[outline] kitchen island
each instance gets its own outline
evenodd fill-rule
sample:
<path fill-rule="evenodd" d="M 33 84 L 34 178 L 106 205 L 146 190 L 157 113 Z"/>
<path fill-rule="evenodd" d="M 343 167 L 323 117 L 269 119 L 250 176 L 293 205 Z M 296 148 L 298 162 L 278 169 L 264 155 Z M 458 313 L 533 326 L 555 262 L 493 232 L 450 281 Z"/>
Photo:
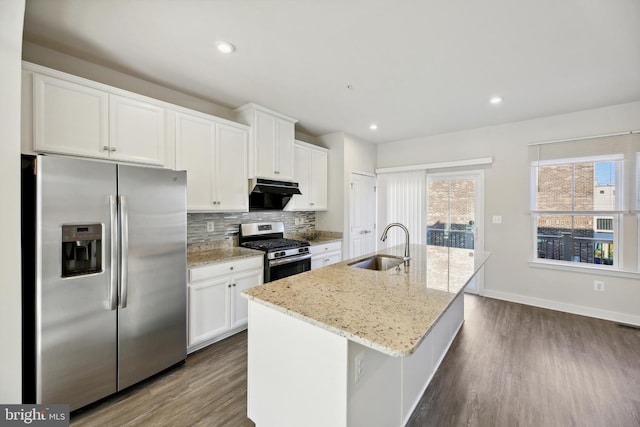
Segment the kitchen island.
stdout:
<path fill-rule="evenodd" d="M 351 265 L 366 257 L 361 257 L 276 281 L 245 291 L 242 295 L 249 299 L 248 414 L 258 427 L 281 426 L 399 426 L 405 424 L 464 321 L 463 289 L 486 261 L 488 254 L 470 250 L 417 245 L 410 245 L 412 259 L 408 267 L 403 265 L 384 271 L 361 269 Z M 403 244 L 378 253 L 401 257 L 405 249 Z"/>

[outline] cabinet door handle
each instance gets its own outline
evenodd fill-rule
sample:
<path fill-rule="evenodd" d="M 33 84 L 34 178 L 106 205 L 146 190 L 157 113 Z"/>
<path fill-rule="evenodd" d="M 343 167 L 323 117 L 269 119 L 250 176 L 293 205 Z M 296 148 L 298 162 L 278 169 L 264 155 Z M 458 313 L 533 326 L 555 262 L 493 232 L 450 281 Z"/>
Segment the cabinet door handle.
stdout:
<path fill-rule="evenodd" d="M 109 146 L 103 146 L 103 151 L 111 151 Z"/>
<path fill-rule="evenodd" d="M 236 284 L 235 283 L 231 286 L 236 287 Z"/>
<path fill-rule="evenodd" d="M 231 265 L 230 270 L 233 270 L 235 268 L 232 266 Z"/>

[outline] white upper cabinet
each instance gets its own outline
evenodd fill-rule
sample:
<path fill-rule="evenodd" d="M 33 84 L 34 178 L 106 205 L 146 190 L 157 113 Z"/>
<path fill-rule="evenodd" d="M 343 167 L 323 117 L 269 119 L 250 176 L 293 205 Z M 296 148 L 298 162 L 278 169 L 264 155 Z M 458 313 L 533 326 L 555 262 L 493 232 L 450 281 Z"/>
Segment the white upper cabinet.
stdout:
<path fill-rule="evenodd" d="M 187 209 L 197 211 L 213 210 L 215 206 L 212 186 L 213 182 L 213 172 L 212 165 L 215 146 L 214 141 L 215 123 L 208 120 L 202 119 L 184 114 L 176 113 L 176 170 L 187 170 Z"/>
<path fill-rule="evenodd" d="M 294 169 L 294 152 L 295 122 L 293 122 L 278 118 L 276 121 L 276 163 L 274 168 L 277 173 L 276 174 L 277 179 L 288 180 L 293 179 Z"/>
<path fill-rule="evenodd" d="M 140 163 L 146 163 L 158 165 L 164 165 L 165 149 L 165 137 L 164 133 L 165 121 L 165 109 L 148 103 L 116 95 L 110 95 L 109 112 L 110 120 L 109 135 L 111 159 L 116 160 Z"/>
<path fill-rule="evenodd" d="M 176 113 L 176 157 L 177 169 L 187 170 L 187 211 L 226 211 L 248 211 L 248 192 L 247 159 L 248 133 L 246 126 L 222 122 L 210 118 L 182 113 Z"/>
<path fill-rule="evenodd" d="M 32 124 L 32 141 L 23 141 L 23 151 L 45 152 L 153 165 L 173 168 L 173 164 L 166 165 L 166 153 L 169 147 L 166 137 L 166 109 L 162 102 L 95 82 L 43 67 L 24 63 L 23 79 L 31 79 L 32 91 L 26 91 L 23 84 L 23 103 L 30 108 L 23 108 L 23 122 Z"/>
<path fill-rule="evenodd" d="M 257 177 L 289 181 L 293 180 L 294 148 L 295 126 L 296 120 L 255 104 L 250 103 L 235 110 L 241 120 L 251 126 L 249 157 L 249 178 Z"/>
<path fill-rule="evenodd" d="M 247 129 L 216 123 L 216 130 L 215 183 L 215 198 L 218 202 L 217 209 L 223 211 L 248 211 L 248 204 L 249 198 L 247 164 L 248 138 L 248 133 Z"/>
<path fill-rule="evenodd" d="M 286 210 L 300 210 L 304 211 L 323 210 L 327 210 L 327 179 L 328 157 L 328 150 L 323 148 L 314 146 L 300 141 L 295 141 L 294 180 L 299 183 L 299 188 L 302 194 L 293 196 Z"/>
<path fill-rule="evenodd" d="M 33 147 L 35 151 L 39 151 L 109 159 L 108 120 L 109 97 L 108 93 L 78 84 L 43 75 L 33 74 Z"/>

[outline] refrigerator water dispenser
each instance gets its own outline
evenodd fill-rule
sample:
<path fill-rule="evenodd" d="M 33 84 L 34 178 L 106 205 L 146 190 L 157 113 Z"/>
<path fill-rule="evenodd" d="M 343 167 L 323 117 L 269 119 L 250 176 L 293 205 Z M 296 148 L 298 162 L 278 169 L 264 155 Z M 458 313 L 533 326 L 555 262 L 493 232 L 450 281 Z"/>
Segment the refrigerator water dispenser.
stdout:
<path fill-rule="evenodd" d="M 79 225 L 62 225 L 62 254 L 61 258 L 62 262 L 62 277 L 71 277 L 98 273 L 102 271 L 102 248 L 103 224 L 87 224 Z"/>

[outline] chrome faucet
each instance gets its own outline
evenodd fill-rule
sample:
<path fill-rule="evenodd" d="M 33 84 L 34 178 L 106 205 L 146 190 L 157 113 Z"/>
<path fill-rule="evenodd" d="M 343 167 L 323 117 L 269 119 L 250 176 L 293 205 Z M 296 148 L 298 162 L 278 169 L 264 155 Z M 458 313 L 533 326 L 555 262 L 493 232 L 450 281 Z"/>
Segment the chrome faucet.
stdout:
<path fill-rule="evenodd" d="M 410 255 L 409 246 L 409 232 L 407 228 L 403 224 L 397 223 L 392 223 L 387 225 L 383 232 L 381 237 L 381 241 L 386 241 L 387 237 L 388 230 L 392 227 L 396 226 L 402 228 L 405 233 L 405 243 L 404 256 L 403 258 L 405 266 L 409 266 L 409 260 L 411 259 Z"/>

